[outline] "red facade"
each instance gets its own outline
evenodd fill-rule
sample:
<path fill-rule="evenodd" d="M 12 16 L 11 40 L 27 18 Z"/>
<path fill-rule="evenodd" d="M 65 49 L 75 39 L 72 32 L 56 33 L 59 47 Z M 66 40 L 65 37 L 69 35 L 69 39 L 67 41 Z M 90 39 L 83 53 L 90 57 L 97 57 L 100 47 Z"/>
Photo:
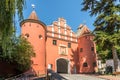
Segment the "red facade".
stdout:
<path fill-rule="evenodd" d="M 30 16 L 29 19 L 27 19 L 21 22 L 21 27 L 22 35 L 23 35 L 28 38 L 28 41 L 31 42 L 36 54 L 36 57 L 32 59 L 33 63 L 31 66 L 32 66 L 32 70 L 38 75 L 46 74 L 46 70 L 49 69 L 51 69 L 58 73 L 77 73 L 75 74 L 82 73 L 94 73 L 97 67 L 96 60 L 96 53 L 95 44 L 93 41 L 94 36 L 93 36 L 88 28 L 84 25 L 80 25 L 76 33 L 74 33 L 69 25 L 67 25 L 66 20 L 63 18 L 58 18 L 58 20 L 53 22 L 51 25 L 46 26 L 43 22 L 39 21 L 36 15 L 35 11 L 33 11 Z"/>

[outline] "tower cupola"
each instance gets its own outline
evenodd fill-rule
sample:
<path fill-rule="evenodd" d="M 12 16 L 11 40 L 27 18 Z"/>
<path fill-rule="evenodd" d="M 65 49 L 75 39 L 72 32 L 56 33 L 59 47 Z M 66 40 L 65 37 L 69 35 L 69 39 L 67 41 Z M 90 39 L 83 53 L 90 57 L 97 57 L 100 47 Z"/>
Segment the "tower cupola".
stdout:
<path fill-rule="evenodd" d="M 39 20 L 35 11 L 32 11 L 32 12 L 29 17 L 28 19 Z"/>

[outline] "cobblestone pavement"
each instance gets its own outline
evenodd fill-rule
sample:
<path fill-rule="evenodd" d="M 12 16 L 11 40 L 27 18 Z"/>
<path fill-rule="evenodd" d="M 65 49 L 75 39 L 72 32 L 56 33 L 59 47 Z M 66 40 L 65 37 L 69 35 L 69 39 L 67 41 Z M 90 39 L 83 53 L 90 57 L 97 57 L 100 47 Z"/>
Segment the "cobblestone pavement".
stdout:
<path fill-rule="evenodd" d="M 49 80 L 120 80 L 120 75 L 119 76 L 112 76 L 112 75 L 95 75 L 95 74 L 90 75 L 88 74 L 86 75 L 86 74 L 58 74 L 56 75 L 56 74 L 53 74 L 53 76 L 51 78 L 49 78 Z M 44 79 L 36 78 L 36 79 L 34 79 L 34 80 L 44 80 Z M 29 80 L 33 80 L 33 79 L 29 79 Z M 28 80 L 27 78 L 26 80 Z M 20 79 L 21 80 L 21 79 Z M 25 80 L 25 79 L 24 80 Z"/>
<path fill-rule="evenodd" d="M 120 75 L 116 76 L 110 75 L 98 75 L 100 76 L 95 76 L 97 77 L 106 79 L 111 80 L 120 80 Z"/>
<path fill-rule="evenodd" d="M 68 80 L 110 80 L 108 79 L 104 79 L 101 77 L 88 75 L 80 74 L 59 74 Z"/>
<path fill-rule="evenodd" d="M 55 71 L 49 70 L 49 72 L 51 75 L 50 80 L 120 80 L 120 75 L 115 76 L 111 75 L 105 75 L 91 74 L 60 74 L 53 72 Z"/>

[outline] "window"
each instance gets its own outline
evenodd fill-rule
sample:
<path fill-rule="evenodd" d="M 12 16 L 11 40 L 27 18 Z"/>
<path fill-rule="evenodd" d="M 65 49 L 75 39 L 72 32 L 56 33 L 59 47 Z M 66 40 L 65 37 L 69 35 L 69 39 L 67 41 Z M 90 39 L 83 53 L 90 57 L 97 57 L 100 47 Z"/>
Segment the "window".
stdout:
<path fill-rule="evenodd" d="M 80 48 L 80 52 L 83 52 L 83 48 Z"/>
<path fill-rule="evenodd" d="M 84 64 L 83 62 L 83 67 L 88 67 L 88 65 L 86 61 Z"/>
<path fill-rule="evenodd" d="M 39 38 L 42 39 L 42 35 L 39 35 Z"/>
<path fill-rule="evenodd" d="M 96 62 L 93 62 L 93 67 L 96 67 L 97 66 Z"/>
<path fill-rule="evenodd" d="M 94 51 L 94 47 L 91 47 L 91 51 Z"/>
<path fill-rule="evenodd" d="M 48 69 L 52 69 L 53 64 L 52 66 L 52 64 L 48 64 Z"/>
<path fill-rule="evenodd" d="M 68 48 L 71 48 L 71 43 L 68 43 Z"/>
<path fill-rule="evenodd" d="M 53 45 L 57 45 L 57 40 L 53 40 Z"/>
<path fill-rule="evenodd" d="M 29 36 L 29 34 L 27 32 L 25 35 L 25 38 L 28 38 Z"/>

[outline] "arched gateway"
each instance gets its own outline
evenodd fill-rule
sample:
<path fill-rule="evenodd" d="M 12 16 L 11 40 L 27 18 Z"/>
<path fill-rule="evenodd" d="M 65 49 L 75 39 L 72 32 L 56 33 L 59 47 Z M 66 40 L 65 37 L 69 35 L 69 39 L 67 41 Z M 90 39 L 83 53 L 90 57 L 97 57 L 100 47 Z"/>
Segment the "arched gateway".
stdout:
<path fill-rule="evenodd" d="M 57 62 L 57 73 L 68 73 L 69 68 L 68 63 L 69 65 L 69 61 L 67 59 L 59 58 L 61 59 L 57 59 L 56 64 Z"/>

